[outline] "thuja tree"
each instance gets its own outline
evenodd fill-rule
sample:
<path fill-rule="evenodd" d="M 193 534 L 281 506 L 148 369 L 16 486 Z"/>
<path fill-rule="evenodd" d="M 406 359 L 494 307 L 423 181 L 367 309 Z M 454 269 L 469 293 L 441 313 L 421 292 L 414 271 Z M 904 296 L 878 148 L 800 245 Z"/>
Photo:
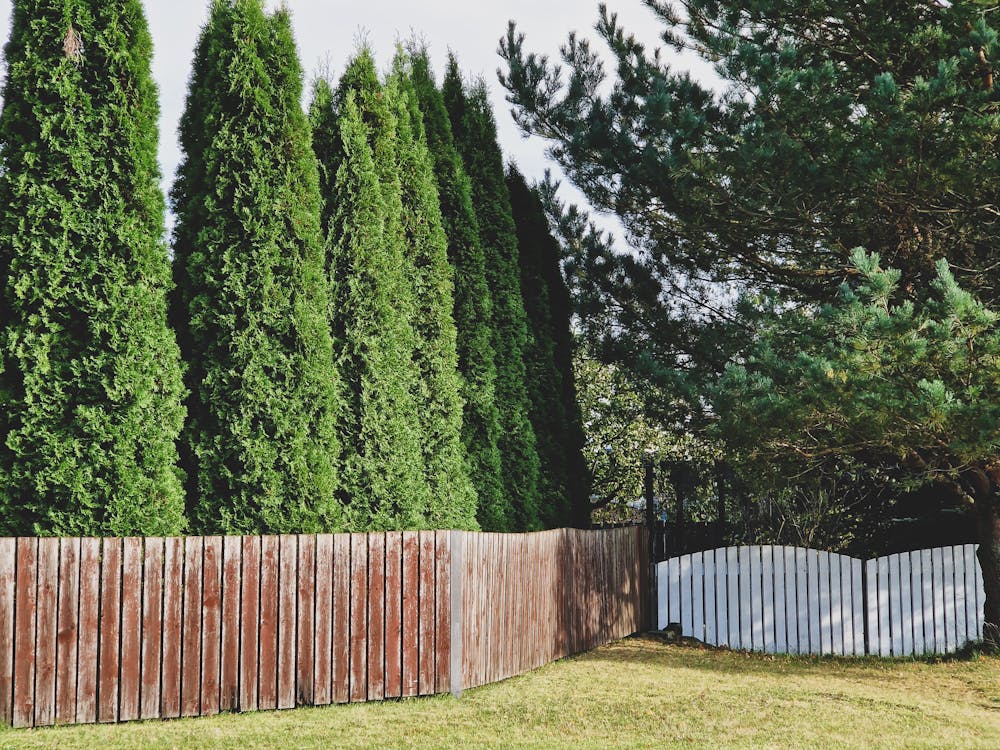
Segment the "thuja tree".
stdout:
<path fill-rule="evenodd" d="M 419 381 L 413 355 L 417 340 L 412 325 L 414 306 L 413 277 L 416 273 L 407 253 L 397 152 L 399 87 L 380 85 L 370 51 L 362 50 L 350 63 L 334 93 L 322 82 L 318 85 L 311 112 L 318 145 L 322 146 L 323 167 L 332 184 L 326 198 L 328 208 L 329 278 L 332 306 L 332 323 L 338 365 L 343 373 L 346 403 L 338 425 L 344 450 L 343 494 L 349 507 L 350 527 L 360 529 L 418 528 L 430 525 L 432 500 L 425 469 L 421 424 L 416 393 Z"/>
<path fill-rule="evenodd" d="M 412 278 L 414 290 L 413 325 L 416 341 L 414 356 L 418 376 L 416 396 L 421 427 L 424 462 L 431 493 L 430 522 L 438 528 L 476 528 L 477 495 L 470 479 L 465 448 L 461 438 L 463 417 L 462 380 L 458 370 L 457 333 L 453 315 L 454 303 L 453 271 L 448 260 L 448 241 L 444 230 L 433 168 L 407 57 L 400 52 L 394 63 L 393 81 L 399 92 L 397 103 L 397 146 L 406 252 L 414 271 Z"/>
<path fill-rule="evenodd" d="M 486 278 L 486 268 L 472 196 L 471 184 L 455 145 L 450 122 L 442 94 L 433 77 L 426 48 L 411 48 L 411 82 L 423 119 L 428 147 L 432 157 L 443 222 L 448 244 L 447 253 L 454 275 L 454 314 L 458 357 L 464 403 L 462 434 L 472 479 L 478 495 L 477 520 L 484 530 L 499 531 L 513 528 L 513 511 L 503 488 L 499 447 L 500 419 L 495 395 L 496 369 L 492 337 L 493 300 Z"/>
<path fill-rule="evenodd" d="M 522 293 L 531 337 L 526 352 L 527 383 L 531 405 L 530 417 L 536 437 L 540 462 L 540 492 L 543 518 L 547 526 L 573 525 L 588 526 L 590 505 L 587 466 L 583 456 L 584 439 L 573 371 L 573 344 L 570 326 L 572 311 L 570 296 L 560 268 L 561 247 L 551 232 L 545 210 L 539 197 L 527 184 L 522 174 L 513 165 L 508 168 L 507 181 L 516 228 Z"/>
<path fill-rule="evenodd" d="M 150 74 L 152 47 L 140 1 L 34 3 L 16 0 L 11 35 L 5 50 L 7 69 L 0 120 L 0 520 L 0 534 L 93 535 L 176 534 L 184 528 L 182 481 L 177 468 L 176 440 L 183 420 L 181 369 L 176 341 L 167 324 L 166 297 L 170 284 L 169 256 L 162 241 L 163 203 L 157 165 L 157 92 Z"/>
<path fill-rule="evenodd" d="M 195 66 L 180 133 L 184 157 L 172 197 L 177 217 L 174 265 L 178 285 L 172 308 L 189 368 L 189 416 L 184 437 L 184 461 L 189 474 L 189 512 L 200 530 L 218 532 L 306 532 L 341 527 L 344 521 L 337 495 L 339 447 L 336 434 L 338 387 L 328 320 L 329 307 L 320 222 L 318 175 L 306 118 L 301 109 L 302 79 L 287 11 L 266 15 L 261 0 L 214 0 L 196 51 Z"/>
<path fill-rule="evenodd" d="M 535 437 L 529 417 L 530 403 L 526 386 L 525 354 L 530 341 L 520 286 L 517 239 L 505 177 L 502 153 L 497 141 L 496 126 L 485 85 L 479 84 L 466 91 L 457 62 L 452 55 L 443 86 L 443 94 L 457 145 L 471 182 L 473 203 L 476 208 L 480 241 L 484 252 L 487 281 L 493 297 L 493 323 L 492 338 L 496 367 L 496 403 L 500 416 L 501 430 L 498 442 L 505 491 L 513 506 L 515 527 L 520 530 L 539 528 L 543 519 L 538 489 L 539 463 Z"/>

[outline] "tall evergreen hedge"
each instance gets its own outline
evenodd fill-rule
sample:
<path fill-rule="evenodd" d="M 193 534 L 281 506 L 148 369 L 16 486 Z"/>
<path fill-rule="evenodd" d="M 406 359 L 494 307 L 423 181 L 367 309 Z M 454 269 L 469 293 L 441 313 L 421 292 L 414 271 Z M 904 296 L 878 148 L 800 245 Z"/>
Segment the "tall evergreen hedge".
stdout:
<path fill-rule="evenodd" d="M 183 420 L 181 368 L 175 338 L 167 326 L 166 295 L 170 285 L 169 257 L 163 242 L 163 206 L 157 163 L 157 91 L 150 74 L 152 45 L 140 1 L 54 0 L 45 3 L 15 0 L 0 123 L 0 534 L 121 535 L 178 533 L 184 529 L 182 483 L 177 467 L 176 441 Z"/>
<path fill-rule="evenodd" d="M 542 202 L 517 169 L 511 164 L 506 175 L 518 240 L 521 286 L 531 337 L 526 357 L 528 390 L 531 401 L 530 419 L 535 432 L 541 464 L 540 485 L 544 521 L 547 526 L 590 526 L 588 468 L 583 457 L 584 437 L 572 366 L 571 298 L 562 274 L 560 245 L 551 232 Z"/>
<path fill-rule="evenodd" d="M 479 240 L 479 227 L 472 201 L 472 187 L 453 138 L 450 121 L 443 97 L 433 78 L 426 49 L 414 46 L 410 51 L 412 64 L 411 79 L 424 124 L 440 201 L 443 224 L 448 242 L 447 255 L 454 272 L 454 314 L 459 368 L 463 378 L 464 408 L 462 434 L 473 482 L 478 495 L 477 519 L 483 529 L 500 532 L 513 528 L 513 509 L 504 491 L 499 445 L 500 419 L 495 396 L 496 368 L 492 337 L 493 301 L 486 277 L 485 258 Z"/>
<path fill-rule="evenodd" d="M 335 93 L 323 81 L 317 85 L 311 115 L 331 192 L 326 195 L 330 257 L 329 276 L 332 293 L 332 321 L 338 364 L 344 378 L 346 402 L 339 428 L 344 450 L 343 494 L 349 506 L 351 529 L 421 528 L 432 525 L 432 494 L 426 476 L 420 415 L 416 396 L 419 379 L 413 356 L 418 340 L 412 326 L 414 311 L 413 266 L 408 257 L 396 140 L 398 136 L 398 85 L 381 86 L 370 51 L 364 49 L 350 62 Z"/>
<path fill-rule="evenodd" d="M 443 226 L 439 196 L 408 57 L 400 51 L 394 62 L 393 83 L 398 86 L 397 113 L 397 145 L 406 250 L 413 270 L 414 304 L 412 321 L 416 339 L 414 358 L 418 374 L 417 394 L 425 467 L 431 492 L 431 524 L 438 528 L 476 528 L 477 495 L 470 478 L 465 446 L 462 441 L 463 403 L 461 393 L 463 382 L 458 368 L 457 333 L 454 317 L 454 293 L 453 272 L 448 259 L 448 241 Z"/>
<path fill-rule="evenodd" d="M 210 532 L 305 532 L 341 528 L 345 522 L 337 494 L 339 446 L 336 433 L 339 393 L 328 320 L 329 305 L 321 231 L 318 174 L 307 121 L 301 107 L 302 77 L 287 11 L 265 15 L 262 0 L 214 0 L 199 42 L 180 136 L 184 157 L 172 195 L 177 218 L 174 261 L 177 290 L 172 309 L 189 369 L 189 416 L 184 438 L 184 461 L 189 474 L 189 511 L 199 530 Z"/>
<path fill-rule="evenodd" d="M 525 357 L 530 341 L 520 284 L 517 240 L 501 151 L 497 139 L 496 125 L 484 83 L 479 83 L 466 92 L 456 59 L 451 55 L 443 87 L 443 94 L 458 148 L 471 181 L 473 202 L 477 213 L 480 240 L 485 258 L 486 276 L 493 300 L 492 340 L 496 366 L 496 403 L 500 416 L 501 429 L 498 441 L 505 492 L 514 508 L 514 527 L 519 530 L 539 529 L 544 522 L 539 493 L 539 460 L 534 432 L 529 418 L 530 402 L 527 391 Z"/>

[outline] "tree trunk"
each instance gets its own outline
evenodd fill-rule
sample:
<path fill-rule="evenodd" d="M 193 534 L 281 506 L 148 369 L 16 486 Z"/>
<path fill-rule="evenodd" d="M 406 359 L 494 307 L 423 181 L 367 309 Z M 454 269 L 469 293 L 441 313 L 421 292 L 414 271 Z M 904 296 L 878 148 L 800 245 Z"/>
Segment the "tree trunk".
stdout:
<path fill-rule="evenodd" d="M 1000 471 L 994 468 L 983 471 L 976 471 L 973 481 L 967 483 L 973 490 L 974 507 L 976 516 L 979 546 L 977 554 L 983 577 L 985 593 L 983 639 L 993 650 L 1000 649 Z"/>

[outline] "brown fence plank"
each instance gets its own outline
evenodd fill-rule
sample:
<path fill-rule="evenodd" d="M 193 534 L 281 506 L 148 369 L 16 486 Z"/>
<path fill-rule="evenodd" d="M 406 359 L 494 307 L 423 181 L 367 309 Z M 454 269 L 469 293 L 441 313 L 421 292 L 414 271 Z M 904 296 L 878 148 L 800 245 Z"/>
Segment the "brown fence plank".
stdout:
<path fill-rule="evenodd" d="M 277 673 L 278 665 L 277 656 L 279 585 L 279 538 L 275 536 L 263 536 L 261 540 L 262 551 L 261 570 L 261 586 L 259 641 L 260 656 L 259 663 L 259 709 L 264 710 L 277 708 Z"/>
<path fill-rule="evenodd" d="M 101 559 L 100 549 L 101 541 L 95 538 L 86 538 L 81 540 L 80 551 L 80 576 L 79 580 L 80 594 L 77 655 L 76 723 L 94 723 L 97 717 L 99 618 Z"/>
<path fill-rule="evenodd" d="M 13 726 L 18 727 L 31 727 L 34 721 L 34 697 L 36 629 L 37 581 L 37 538 L 17 538 L 17 563 L 15 593 L 15 637 L 13 683 Z"/>
<path fill-rule="evenodd" d="M 402 532 L 390 532 L 386 534 L 385 567 L 385 698 L 400 698 L 402 691 Z"/>
<path fill-rule="evenodd" d="M 55 713 L 54 722 L 58 724 L 75 723 L 76 711 L 77 644 L 78 636 L 80 538 L 64 538 L 59 540 L 59 589 L 58 596 Z M 0 542 L 0 560 L 2 560 L 2 542 Z"/>
<path fill-rule="evenodd" d="M 59 556 L 59 539 L 50 537 L 38 540 L 38 561 L 37 584 L 35 693 L 34 726 L 48 726 L 53 724 L 55 712 L 58 594 Z"/>
<path fill-rule="evenodd" d="M 101 596 L 98 672 L 98 707 L 97 718 L 98 722 L 116 722 L 118 718 L 121 618 L 121 587 L 122 539 L 105 538 L 102 545 Z"/>
<path fill-rule="evenodd" d="M 350 638 L 350 698 L 352 702 L 365 701 L 367 697 L 367 595 L 368 588 L 367 573 L 368 554 L 366 534 L 350 534 L 351 555 Z"/>
<path fill-rule="evenodd" d="M 123 558 L 121 604 L 122 613 L 120 647 L 120 673 L 119 722 L 139 719 L 140 684 L 141 673 L 142 593 L 143 538 L 131 537 L 123 540 Z"/>
<path fill-rule="evenodd" d="M 172 718 L 180 716 L 181 706 L 181 693 L 183 614 L 184 539 L 180 537 L 172 537 L 165 540 L 163 591 L 163 613 L 161 709 L 161 715 L 165 718 Z"/>
<path fill-rule="evenodd" d="M 0 723 L 7 725 L 11 724 L 13 719 L 13 708 L 14 640 L 15 586 L 16 564 L 16 540 L 12 538 L 0 538 Z"/>
<path fill-rule="evenodd" d="M 297 601 L 297 615 L 296 668 L 297 672 L 295 700 L 298 705 L 313 705 L 314 697 L 315 633 L 314 628 L 316 581 L 316 535 L 303 535 L 298 538 Z"/>
<path fill-rule="evenodd" d="M 385 634 L 385 535 L 381 533 L 369 533 L 368 538 L 368 613 L 367 696 L 369 701 L 382 700 L 385 695 L 385 666 L 384 662 Z"/>
<path fill-rule="evenodd" d="M 419 666 L 418 687 L 420 695 L 433 694 L 435 689 L 434 678 L 434 631 L 435 627 L 434 614 L 434 581 L 435 569 L 434 532 L 419 531 L 420 551 L 419 597 Z"/>
<path fill-rule="evenodd" d="M 450 541 L 451 537 L 450 531 L 436 531 L 435 536 L 435 560 L 436 564 L 435 579 L 435 654 L 436 658 L 435 671 L 435 692 L 440 693 L 450 692 L 451 688 L 450 672 L 451 650 L 450 638 L 451 622 L 451 583 L 450 579 L 451 561 Z"/>
<path fill-rule="evenodd" d="M 219 711 L 236 711 L 239 706 L 240 682 L 239 678 L 240 610 L 242 539 L 237 536 L 226 536 L 223 541 L 221 609 L 221 643 L 219 689 Z"/>
<path fill-rule="evenodd" d="M 417 695 L 419 686 L 419 561 L 420 548 L 418 533 L 407 531 L 402 534 L 403 551 L 402 588 L 402 696 L 409 697 Z"/>
<path fill-rule="evenodd" d="M 346 703 L 350 698 L 350 655 L 351 589 L 351 536 L 347 534 L 336 534 L 334 538 L 333 601 L 331 671 L 332 684 L 331 689 L 331 700 L 336 703 Z"/>
<path fill-rule="evenodd" d="M 163 632 L 163 617 L 162 613 L 163 595 L 164 539 L 156 537 L 145 538 L 143 567 L 142 636 L 142 671 L 140 705 L 140 718 L 147 719 L 159 717 L 161 705 L 160 680 L 161 674 L 161 647 Z"/>
<path fill-rule="evenodd" d="M 220 698 L 221 640 L 223 539 L 218 535 L 204 538 L 202 614 L 201 679 L 200 715 L 213 715 L 219 712 Z"/>
<path fill-rule="evenodd" d="M 203 581 L 204 539 L 199 536 L 185 538 L 184 557 L 183 628 L 182 639 L 181 716 L 196 716 L 200 714 L 201 704 L 201 640 Z"/>
<path fill-rule="evenodd" d="M 256 711 L 259 704 L 258 684 L 259 670 L 260 586 L 261 576 L 261 536 L 246 536 L 241 539 L 242 552 L 239 626 L 240 630 L 239 657 L 240 670 L 239 685 L 239 711 Z"/>
<path fill-rule="evenodd" d="M 283 535 L 279 538 L 280 546 L 278 632 L 278 687 L 277 708 L 291 708 L 295 706 L 295 673 L 297 560 L 297 537 L 293 535 Z"/>
<path fill-rule="evenodd" d="M 331 702 L 332 672 L 333 574 L 333 536 L 329 534 L 319 534 L 316 538 L 315 593 L 313 699 L 314 705 L 326 705 Z"/>

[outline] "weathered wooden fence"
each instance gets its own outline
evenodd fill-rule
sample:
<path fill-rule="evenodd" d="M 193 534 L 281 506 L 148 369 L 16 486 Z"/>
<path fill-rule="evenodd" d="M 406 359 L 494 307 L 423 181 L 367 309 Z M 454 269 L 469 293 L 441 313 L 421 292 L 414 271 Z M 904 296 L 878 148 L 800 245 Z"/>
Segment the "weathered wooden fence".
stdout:
<path fill-rule="evenodd" d="M 778 546 L 744 546 L 705 551 L 673 558 L 657 565 L 658 627 L 679 623 L 683 633 L 711 644 L 774 653 L 903 656 L 946 653 L 982 636 L 984 587 L 972 544 L 891 555 L 866 562 L 822 551 Z"/>
<path fill-rule="evenodd" d="M 96 539 L 0 538 L 0 720 L 20 727 L 189 716 L 394 698 L 461 690 L 504 678 L 640 630 L 649 619 L 642 590 L 649 550 L 644 532 L 633 528 L 588 532 L 561 530 L 521 536 L 442 531 L 286 536 Z"/>

